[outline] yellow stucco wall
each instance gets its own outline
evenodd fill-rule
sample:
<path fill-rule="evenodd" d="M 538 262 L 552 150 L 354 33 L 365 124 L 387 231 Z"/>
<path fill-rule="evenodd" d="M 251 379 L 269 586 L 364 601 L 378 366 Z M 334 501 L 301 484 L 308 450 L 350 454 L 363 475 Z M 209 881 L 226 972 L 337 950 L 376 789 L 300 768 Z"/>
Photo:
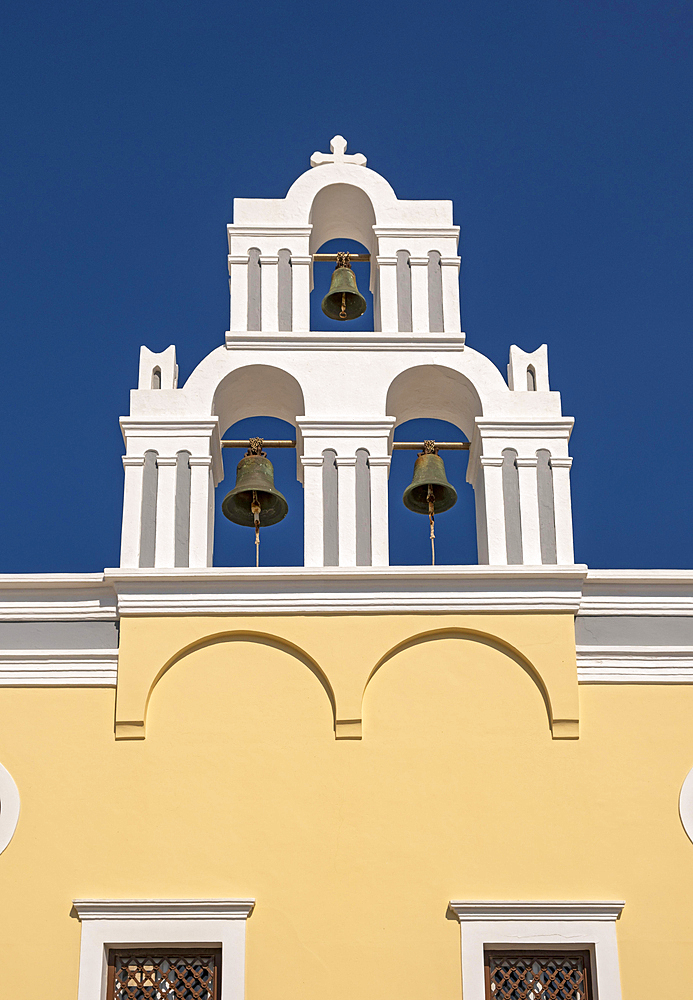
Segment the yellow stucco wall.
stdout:
<path fill-rule="evenodd" d="M 334 740 L 334 709 L 319 678 L 299 658 L 276 645 L 244 639 L 203 643 L 162 674 L 149 699 L 145 739 L 114 739 L 115 691 L 92 689 L 0 689 L 0 758 L 17 782 L 23 804 L 16 836 L 0 859 L 0 998 L 76 1000 L 80 923 L 70 912 L 72 898 L 253 897 L 258 901 L 247 927 L 247 1000 L 350 1000 L 359 995 L 386 1000 L 461 1000 L 459 926 L 446 912 L 449 899 L 626 899 L 618 932 L 624 999 L 641 1000 L 677 993 L 681 957 L 693 939 L 693 849 L 677 817 L 678 790 L 693 761 L 693 687 L 641 685 L 579 687 L 580 739 L 552 739 L 546 702 L 535 677 L 497 643 L 456 636 L 407 646 L 387 659 L 370 679 L 363 700 L 363 740 Z M 420 631 L 417 616 L 339 617 L 301 620 L 307 646 L 345 661 L 392 648 L 406 630 Z M 163 652 L 211 622 L 215 634 L 240 627 L 237 619 L 126 620 L 122 624 L 123 671 L 151 675 Z M 559 661 L 567 656 L 564 615 L 486 616 L 490 626 Z M 460 629 L 469 628 L 484 616 L 455 616 Z M 296 642 L 296 619 L 285 619 L 287 641 Z"/>

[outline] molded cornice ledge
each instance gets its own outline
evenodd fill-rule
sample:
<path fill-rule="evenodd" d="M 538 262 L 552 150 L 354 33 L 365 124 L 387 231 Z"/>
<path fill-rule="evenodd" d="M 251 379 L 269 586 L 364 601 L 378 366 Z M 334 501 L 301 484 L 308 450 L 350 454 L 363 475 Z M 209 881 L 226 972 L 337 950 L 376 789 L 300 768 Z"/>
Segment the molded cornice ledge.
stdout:
<path fill-rule="evenodd" d="M 231 569 L 168 570 L 106 569 L 105 576 L 118 595 L 119 613 L 130 615 L 289 614 L 342 613 L 452 613 L 481 611 L 500 612 L 578 612 L 587 566 L 499 567 L 480 566 L 355 568 L 348 567 Z"/>
<path fill-rule="evenodd" d="M 613 921 L 618 919 L 625 905 L 625 901 L 450 901 L 449 906 L 461 922 L 474 921 L 487 921 L 530 920 L 545 921 L 549 920 L 572 921 L 580 920 Z"/>
<path fill-rule="evenodd" d="M 114 900 L 79 899 L 72 902 L 80 920 L 150 920 L 172 919 L 177 920 L 200 919 L 231 920 L 246 919 L 254 909 L 255 899 L 213 899 L 181 900 L 172 899 Z"/>

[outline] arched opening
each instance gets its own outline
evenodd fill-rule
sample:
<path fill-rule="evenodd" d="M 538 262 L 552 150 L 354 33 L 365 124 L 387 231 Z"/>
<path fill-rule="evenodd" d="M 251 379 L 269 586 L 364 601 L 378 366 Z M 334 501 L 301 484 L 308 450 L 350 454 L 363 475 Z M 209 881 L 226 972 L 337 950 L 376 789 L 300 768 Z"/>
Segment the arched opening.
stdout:
<path fill-rule="evenodd" d="M 157 366 L 152 370 L 151 383 L 151 389 L 161 389 L 161 368 Z"/>
<path fill-rule="evenodd" d="M 296 477 L 296 451 L 289 448 L 267 449 L 266 453 L 274 469 L 274 485 L 284 495 L 289 507 L 287 516 L 280 523 L 260 529 L 260 566 L 303 566 L 304 513 L 303 490 Z M 255 537 L 253 529 L 233 523 L 222 512 L 221 506 L 225 496 L 236 485 L 236 467 L 246 452 L 244 448 L 223 448 L 224 478 L 217 488 L 215 498 L 215 527 L 214 566 L 255 567 Z M 238 421 L 229 428 L 225 438 L 247 440 L 251 437 L 261 437 L 267 440 L 295 440 L 296 430 L 294 425 L 276 418 L 258 415 Z"/>
<path fill-rule="evenodd" d="M 335 261 L 314 261 L 313 266 L 313 288 L 310 299 L 310 322 L 312 330 L 348 332 L 369 331 L 374 330 L 374 297 L 370 290 L 371 263 L 364 261 L 352 261 L 351 266 L 360 292 L 366 300 L 367 306 L 365 313 L 357 319 L 346 321 L 331 320 L 322 310 L 321 304 L 324 297 L 328 294 L 333 273 L 335 269 Z M 347 251 L 353 255 L 369 253 L 366 246 L 352 239 L 344 238 L 336 238 L 323 243 L 316 252 L 328 254 L 334 254 L 340 251 Z"/>
<path fill-rule="evenodd" d="M 446 477 L 457 493 L 457 502 L 453 508 L 435 517 L 435 548 L 437 565 L 468 565 L 477 563 L 474 490 L 466 481 L 468 450 L 442 450 L 440 456 L 444 462 Z M 390 565 L 431 565 L 430 535 L 428 518 L 407 509 L 402 502 L 403 492 L 411 482 L 417 451 L 411 450 L 393 450 L 388 489 Z M 420 418 L 405 421 L 396 428 L 394 441 L 422 442 L 427 440 L 463 443 L 466 439 L 460 428 L 445 420 Z"/>
<path fill-rule="evenodd" d="M 372 264 L 376 249 L 373 227 L 376 223 L 374 208 L 368 195 L 360 188 L 347 184 L 331 184 L 319 190 L 312 202 L 309 221 L 312 225 L 310 244 L 310 254 L 346 251 L 355 254 L 370 254 Z M 368 262 L 353 262 L 352 266 L 359 290 L 368 303 L 365 314 L 354 320 L 342 322 L 329 319 L 321 310 L 321 303 L 329 288 L 334 266 L 333 262 L 313 262 L 313 290 L 311 294 L 311 328 L 315 330 L 370 331 L 376 329 L 373 295 L 375 273 Z"/>
<path fill-rule="evenodd" d="M 537 391 L 536 376 L 536 372 L 534 366 L 529 365 L 527 369 L 527 391 Z"/>
<path fill-rule="evenodd" d="M 247 440 L 251 437 L 261 437 L 268 440 L 296 440 L 296 419 L 305 412 L 303 393 L 297 380 L 287 372 L 269 365 L 254 365 L 234 370 L 222 379 L 214 394 L 213 413 L 219 416 L 221 435 L 227 439 Z M 266 453 L 274 468 L 275 486 L 286 497 L 289 507 L 288 515 L 277 524 L 263 528 L 260 533 L 260 566 L 303 566 L 303 489 L 297 478 L 296 450 L 292 448 L 269 449 Z M 255 566 L 254 529 L 238 525 L 228 520 L 221 512 L 222 500 L 236 484 L 236 466 L 245 453 L 243 448 L 223 448 L 224 478 L 216 488 L 214 562 L 215 566 Z"/>
<path fill-rule="evenodd" d="M 394 440 L 422 442 L 427 439 L 456 442 L 470 441 L 476 417 L 482 414 L 481 402 L 474 386 L 462 373 L 440 365 L 425 365 L 407 369 L 393 380 L 387 393 L 386 412 L 397 420 Z M 466 482 L 468 451 L 441 451 L 448 479 L 457 491 L 458 499 L 454 508 L 436 517 L 436 564 L 466 565 L 478 563 L 474 490 Z M 390 562 L 394 565 L 431 564 L 431 550 L 427 518 L 407 510 L 402 503 L 402 493 L 411 480 L 417 452 L 394 450 L 389 481 Z"/>

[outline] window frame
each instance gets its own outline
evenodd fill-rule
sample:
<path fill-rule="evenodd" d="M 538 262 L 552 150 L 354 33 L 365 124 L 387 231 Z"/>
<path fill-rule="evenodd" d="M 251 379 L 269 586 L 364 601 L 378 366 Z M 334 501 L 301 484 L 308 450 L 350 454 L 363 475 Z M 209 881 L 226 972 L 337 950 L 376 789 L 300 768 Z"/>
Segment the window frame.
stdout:
<path fill-rule="evenodd" d="M 115 995 L 116 986 L 115 977 L 116 958 L 130 955 L 134 957 L 143 952 L 152 957 L 185 958 L 193 958 L 205 953 L 211 954 L 214 962 L 212 993 L 211 1000 L 221 1000 L 221 986 L 222 952 L 221 948 L 205 947 L 199 944 L 194 947 L 189 946 L 149 947 L 145 945 L 132 945 L 128 947 L 109 947 L 107 951 L 107 983 L 106 994 L 107 1000 L 116 1000 Z"/>
<path fill-rule="evenodd" d="M 534 947 L 501 948 L 490 946 L 484 949 L 484 972 L 486 1000 L 493 1000 L 493 991 L 491 990 L 490 961 L 490 956 L 513 956 L 542 959 L 555 956 L 578 955 L 583 956 L 585 969 L 586 988 L 584 1000 L 593 1000 L 594 992 L 594 986 L 592 970 L 592 955 L 590 949 L 566 947 L 558 947 L 551 949 L 538 945 Z"/>
<path fill-rule="evenodd" d="M 616 923 L 625 904 L 621 901 L 450 901 L 450 909 L 460 922 L 461 936 L 462 980 L 464 1000 L 486 1000 L 485 952 L 513 950 L 570 951 L 587 951 L 590 956 L 592 1000 L 622 1000 L 616 931 Z"/>
<path fill-rule="evenodd" d="M 246 922 L 254 907 L 254 899 L 162 900 L 81 900 L 72 903 L 82 925 L 79 970 L 78 1000 L 106 1000 L 110 951 L 144 947 L 154 949 L 189 950 L 207 948 L 221 951 L 220 1000 L 244 1000 L 245 984 L 245 944 Z"/>

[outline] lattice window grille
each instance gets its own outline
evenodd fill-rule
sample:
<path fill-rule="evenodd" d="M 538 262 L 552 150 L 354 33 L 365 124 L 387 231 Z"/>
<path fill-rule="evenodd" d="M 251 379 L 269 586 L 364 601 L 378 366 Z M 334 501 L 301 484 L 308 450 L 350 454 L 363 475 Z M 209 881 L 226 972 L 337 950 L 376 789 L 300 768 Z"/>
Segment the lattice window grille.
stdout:
<path fill-rule="evenodd" d="M 201 952 L 188 953 L 148 949 L 139 951 L 119 951 L 110 953 L 107 1000 L 219 1000 L 219 982 L 220 952 L 210 950 Z"/>
<path fill-rule="evenodd" d="M 584 952 L 550 953 L 486 952 L 486 990 L 487 1000 L 591 1000 L 590 981 L 589 954 Z"/>

